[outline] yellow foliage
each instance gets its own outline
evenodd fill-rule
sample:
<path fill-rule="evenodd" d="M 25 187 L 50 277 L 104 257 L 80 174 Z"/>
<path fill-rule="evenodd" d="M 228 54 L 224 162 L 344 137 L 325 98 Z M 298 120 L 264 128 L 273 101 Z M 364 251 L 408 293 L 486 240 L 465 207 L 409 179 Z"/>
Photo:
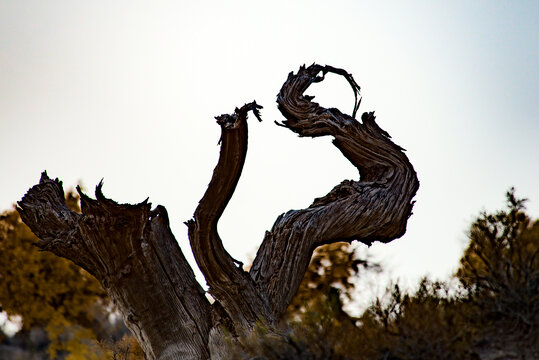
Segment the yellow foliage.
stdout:
<path fill-rule="evenodd" d="M 325 303 L 332 292 L 337 289 L 341 296 L 350 300 L 355 285 L 353 280 L 359 273 L 362 269 L 367 270 L 380 271 L 380 266 L 365 259 L 359 259 L 354 248 L 349 243 L 343 242 L 339 242 L 321 246 L 315 250 L 308 268 L 303 278 L 299 288 L 287 309 L 287 316 L 293 318 L 304 312 L 308 309 L 312 310 L 320 306 L 326 306 L 320 302 Z"/>
<path fill-rule="evenodd" d="M 112 357 L 108 357 L 117 360 L 144 360 L 144 354 L 140 346 L 137 341 L 132 335 L 128 334 L 123 336 L 121 340 L 112 346 Z"/>
<path fill-rule="evenodd" d="M 66 360 L 103 360 L 110 359 L 109 355 L 99 344 L 95 339 L 95 335 L 92 330 L 76 325 L 68 323 L 64 318 L 57 317 L 47 324 L 45 328 L 51 342 L 48 349 L 49 356 L 53 359 L 57 357 L 59 353 L 64 352 L 68 353 Z"/>
<path fill-rule="evenodd" d="M 21 220 L 18 212 L 14 209 L 0 214 L 0 254 L 2 258 L 0 262 L 0 306 L 10 316 L 21 315 L 23 329 L 28 330 L 36 326 L 43 327 L 47 330 L 50 343 L 49 352 L 53 359 L 59 351 L 66 351 L 71 354 L 69 359 L 96 359 L 103 358 L 91 351 L 94 346 L 90 342 L 96 338 L 96 314 L 104 312 L 109 303 L 98 281 L 85 271 L 71 262 L 47 252 L 41 251 L 33 245 L 38 239 Z M 74 210 L 78 210 L 77 197 L 71 193 L 65 199 Z"/>

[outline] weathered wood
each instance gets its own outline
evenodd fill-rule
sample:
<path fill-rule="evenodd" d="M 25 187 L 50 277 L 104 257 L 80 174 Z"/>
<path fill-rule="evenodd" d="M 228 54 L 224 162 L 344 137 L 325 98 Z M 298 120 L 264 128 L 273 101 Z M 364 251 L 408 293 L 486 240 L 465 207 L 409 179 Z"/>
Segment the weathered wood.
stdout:
<path fill-rule="evenodd" d="M 217 230 L 217 224 L 235 189 L 243 167 L 247 150 L 247 113 L 252 110 L 260 121 L 259 106 L 254 102 L 237 109 L 233 114 L 217 116 L 217 121 L 221 128 L 221 152 L 212 179 L 191 220 L 187 221 L 190 243 L 197 263 L 205 277 L 215 302 L 210 305 L 171 232 L 165 207 L 159 206 L 153 210 L 147 201 L 135 205 L 119 204 L 103 196 L 100 183 L 96 189 L 96 201 L 81 193 L 82 214 L 77 214 L 66 207 L 61 181 L 49 179 L 44 172 L 39 184 L 31 188 L 19 203 L 19 211 L 23 220 L 40 239 L 38 247 L 71 260 L 95 276 L 118 306 L 128 326 L 141 344 L 148 359 L 223 359 L 226 355 L 224 333 L 235 337 L 251 330 L 257 322 L 263 321 L 271 328 L 277 323 L 297 290 L 315 247 L 326 243 L 357 240 L 367 244 L 377 241 L 388 242 L 403 235 L 412 209 L 412 200 L 419 186 L 415 171 L 403 152 L 376 123 L 374 113 L 363 113 L 362 123 L 354 119 L 360 103 L 359 88 L 352 76 L 342 69 L 313 64 L 288 77 L 277 98 L 278 105 L 286 120 L 280 125 L 306 137 L 333 136 L 335 145 L 360 171 L 360 181 L 345 180 L 306 209 L 289 211 L 279 216 L 271 230 L 267 231 L 249 274 L 225 250 Z M 352 116 L 321 107 L 304 93 L 312 83 L 322 81 L 328 72 L 344 76 L 352 87 L 356 100 Z"/>
<path fill-rule="evenodd" d="M 246 155 L 248 138 L 247 133 L 247 111 L 252 110 L 260 121 L 259 109 L 262 107 L 253 102 L 235 110 L 234 114 L 217 116 L 217 122 L 222 128 L 220 157 L 209 185 L 195 212 L 193 219 L 187 222 L 191 247 L 197 263 L 207 282 L 211 294 L 218 301 L 230 318 L 233 325 L 245 329 L 252 328 L 257 321 L 265 320 L 274 323 L 268 301 L 257 291 L 254 283 L 248 273 L 243 270 L 225 250 L 217 230 L 217 223 L 230 199 L 240 178 Z M 229 328 L 230 332 L 237 333 L 237 329 Z"/>
<path fill-rule="evenodd" d="M 315 200 L 309 208 L 301 210 L 292 210 L 280 216 L 265 237 L 251 268 L 251 275 L 259 288 L 270 300 L 274 316 L 278 318 L 283 314 L 299 286 L 314 249 L 320 245 L 333 242 L 357 240 L 367 244 L 377 241 L 388 242 L 403 235 L 412 209 L 412 202 L 419 185 L 415 171 L 400 147 L 394 144 L 387 133 L 376 124 L 374 113 L 363 113 L 362 123 L 334 108 L 326 109 L 320 106 L 304 93 L 312 83 L 322 81 L 326 73 L 331 72 L 344 76 L 349 81 L 356 96 L 355 114 L 359 105 L 359 88 L 351 76 L 341 69 L 313 64 L 309 68 L 301 67 L 297 74 L 290 73 L 279 94 L 277 100 L 280 110 L 287 120 L 283 122 L 283 126 L 303 136 L 315 137 L 329 135 L 334 137 L 333 143 L 360 172 L 360 181 L 345 180 L 324 197 Z"/>
<path fill-rule="evenodd" d="M 66 207 L 61 181 L 49 179 L 44 171 L 38 185 L 32 187 L 19 203 L 18 210 L 22 219 L 40 239 L 36 246 L 71 260 L 95 276 L 103 286 L 122 314 L 125 322 L 140 343 L 148 359 L 209 359 L 207 346 L 210 324 L 210 305 L 170 230 L 166 210 L 161 205 L 152 211 L 146 201 L 136 205 L 119 204 L 103 197 L 100 183 L 96 189 L 96 200 L 91 199 L 80 191 L 82 214 L 77 214 Z"/>

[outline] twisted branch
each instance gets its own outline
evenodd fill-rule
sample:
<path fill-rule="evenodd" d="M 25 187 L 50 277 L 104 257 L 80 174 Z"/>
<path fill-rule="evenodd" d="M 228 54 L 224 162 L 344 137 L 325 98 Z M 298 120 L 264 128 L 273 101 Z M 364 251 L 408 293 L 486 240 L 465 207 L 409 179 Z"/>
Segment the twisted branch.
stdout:
<path fill-rule="evenodd" d="M 290 73 L 277 98 L 279 109 L 286 119 L 282 125 L 302 136 L 315 137 L 329 135 L 334 137 L 333 143 L 360 172 L 360 181 L 345 180 L 324 197 L 317 199 L 306 209 L 289 211 L 278 218 L 272 228 L 266 235 L 254 261 L 250 273 L 260 291 L 267 295 L 275 317 L 280 317 L 296 292 L 314 250 L 317 246 L 332 242 L 357 240 L 369 245 L 374 241 L 388 242 L 403 235 L 413 206 L 412 200 L 419 186 L 415 171 L 400 147 L 391 141 L 389 135 L 376 124 L 374 113 L 363 113 L 361 124 L 352 116 L 347 115 L 334 108 L 326 109 L 313 102 L 313 97 L 303 94 L 312 83 L 323 81 L 325 73 L 330 72 L 344 76 L 351 85 L 356 97 L 355 113 L 359 104 L 359 87 L 350 75 L 341 69 L 314 64 L 308 67 L 301 67 L 297 74 Z"/>

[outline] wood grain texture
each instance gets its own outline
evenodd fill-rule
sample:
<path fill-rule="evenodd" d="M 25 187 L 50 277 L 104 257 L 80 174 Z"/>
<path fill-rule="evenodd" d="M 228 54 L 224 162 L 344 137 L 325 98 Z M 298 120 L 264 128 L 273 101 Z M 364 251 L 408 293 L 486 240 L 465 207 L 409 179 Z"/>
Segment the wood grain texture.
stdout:
<path fill-rule="evenodd" d="M 38 246 L 70 260 L 85 269 L 97 278 L 121 312 L 126 324 L 137 338 L 148 359 L 209 359 L 207 346 L 210 323 L 210 305 L 170 230 L 166 210 L 160 205 L 153 212 L 146 201 L 137 205 L 119 204 L 104 197 L 99 183 L 96 189 L 96 200 L 90 198 L 78 189 L 81 196 L 81 215 L 66 208 L 61 181 L 48 179 L 47 173 L 43 173 L 39 184 L 31 188 L 19 203 L 18 210 L 23 220 L 40 239 Z"/>
<path fill-rule="evenodd" d="M 374 113 L 364 113 L 359 121 L 354 118 L 360 104 L 359 86 L 346 70 L 313 64 L 289 75 L 277 97 L 278 107 L 286 119 L 280 125 L 304 137 L 332 136 L 334 144 L 359 171 L 360 181 L 344 180 L 325 196 L 317 199 L 306 209 L 288 211 L 277 218 L 271 230 L 267 231 L 249 273 L 227 253 L 217 231 L 218 221 L 232 196 L 242 172 L 248 145 L 247 115 L 250 110 L 260 121 L 259 106 L 255 101 L 216 118 L 221 130 L 221 147 L 219 160 L 210 183 L 191 220 L 187 222 L 190 243 L 197 263 L 203 273 L 215 302 L 210 305 L 170 230 L 168 215 L 164 207 L 158 206 L 153 210 L 147 201 L 134 205 L 116 203 L 103 195 L 101 182 L 96 189 L 95 200 L 80 192 L 82 213 L 75 213 L 66 207 L 61 181 L 49 179 L 44 172 L 38 185 L 33 186 L 19 203 L 18 210 L 23 220 L 40 239 L 37 246 L 73 261 L 96 277 L 119 308 L 127 324 L 140 343 L 148 359 L 222 359 L 226 357 L 225 333 L 235 339 L 249 331 L 259 322 L 264 322 L 270 329 L 277 324 L 298 288 L 315 248 L 326 243 L 356 240 L 370 245 L 373 241 L 388 242 L 403 235 L 413 206 L 412 200 L 419 186 L 415 171 L 401 148 L 393 143 L 388 134 L 376 124 Z M 321 82 L 327 73 L 334 73 L 344 77 L 352 87 L 356 99 L 352 115 L 347 115 L 334 108 L 327 109 L 320 106 L 304 93 L 312 83 Z"/>
<path fill-rule="evenodd" d="M 196 210 L 193 219 L 187 222 L 191 247 L 198 265 L 206 280 L 211 294 L 221 305 L 232 321 L 234 328 L 229 328 L 233 333 L 238 333 L 236 327 L 251 329 L 257 321 L 265 320 L 274 323 L 267 299 L 258 292 L 254 283 L 248 273 L 244 271 L 226 251 L 217 231 L 217 224 L 236 187 L 242 171 L 247 151 L 247 113 L 251 109 L 260 121 L 259 109 L 262 107 L 253 102 L 243 106 L 230 115 L 226 114 L 216 117 L 217 121 L 221 128 L 221 150 L 219 160 L 207 189 Z"/>
<path fill-rule="evenodd" d="M 271 230 L 267 232 L 255 259 L 250 273 L 259 288 L 270 300 L 274 316 L 280 318 L 297 290 L 315 248 L 320 245 L 340 241 L 360 241 L 369 245 L 374 241 L 388 242 L 403 235 L 413 206 L 412 200 L 419 186 L 416 173 L 401 148 L 391 141 L 389 135 L 376 124 L 374 113 L 363 113 L 362 123 L 334 108 L 326 109 L 320 106 L 304 93 L 312 83 L 323 81 L 325 75 L 329 72 L 344 76 L 350 84 L 356 96 L 355 113 L 359 105 L 359 87 L 350 75 L 341 69 L 313 64 L 308 67 L 302 66 L 297 74 L 290 73 L 277 98 L 279 109 L 286 119 L 282 125 L 302 136 L 316 137 L 329 135 L 334 137 L 333 143 L 360 172 L 360 181 L 345 180 L 324 197 L 316 199 L 308 209 L 292 210 L 278 217 Z"/>

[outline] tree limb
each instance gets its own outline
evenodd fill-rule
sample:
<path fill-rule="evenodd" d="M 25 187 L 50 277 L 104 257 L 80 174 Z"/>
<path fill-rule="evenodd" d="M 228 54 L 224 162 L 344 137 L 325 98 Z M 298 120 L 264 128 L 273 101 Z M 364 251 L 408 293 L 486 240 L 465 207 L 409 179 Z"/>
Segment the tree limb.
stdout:
<path fill-rule="evenodd" d="M 234 191 L 242 172 L 247 150 L 247 114 L 249 110 L 253 111 L 259 120 L 261 120 L 258 110 L 262 107 L 253 102 L 243 106 L 230 115 L 223 115 L 216 117 L 222 132 L 220 157 L 207 190 L 196 209 L 193 219 L 188 221 L 189 237 L 194 256 L 200 269 L 204 275 L 212 295 L 224 309 L 233 323 L 245 328 L 252 328 L 256 322 L 261 320 L 273 322 L 273 318 L 267 300 L 259 294 L 250 276 L 240 266 L 236 266 L 235 261 L 224 248 L 221 240 L 217 231 L 217 224 Z"/>
<path fill-rule="evenodd" d="M 303 94 L 312 83 L 322 81 L 326 73 L 330 72 L 344 76 L 352 86 L 357 100 L 359 88 L 351 76 L 341 69 L 313 64 L 307 68 L 301 67 L 297 74 L 290 73 L 277 98 L 279 109 L 286 118 L 282 125 L 302 136 L 315 137 L 329 135 L 334 137 L 333 143 L 360 172 L 360 181 L 345 180 L 324 197 L 315 200 L 309 208 L 301 210 L 292 210 L 280 216 L 265 237 L 252 266 L 250 273 L 261 292 L 265 293 L 270 301 L 274 317 L 279 318 L 296 292 L 315 248 L 320 245 L 333 242 L 357 240 L 369 245 L 374 241 L 388 242 L 403 235 L 413 206 L 412 200 L 419 186 L 416 173 L 401 148 L 391 141 L 389 135 L 376 124 L 374 113 L 364 113 L 360 122 L 334 108 L 326 109 L 312 101 L 313 97 Z M 360 101 L 356 101 L 355 112 Z"/>

